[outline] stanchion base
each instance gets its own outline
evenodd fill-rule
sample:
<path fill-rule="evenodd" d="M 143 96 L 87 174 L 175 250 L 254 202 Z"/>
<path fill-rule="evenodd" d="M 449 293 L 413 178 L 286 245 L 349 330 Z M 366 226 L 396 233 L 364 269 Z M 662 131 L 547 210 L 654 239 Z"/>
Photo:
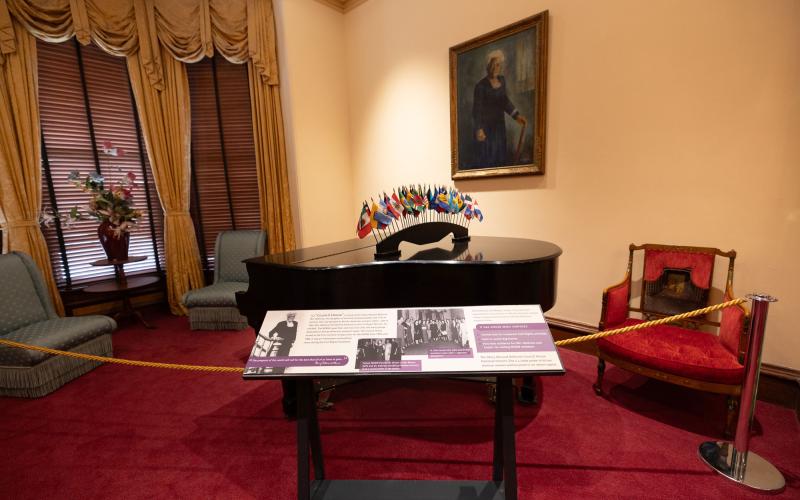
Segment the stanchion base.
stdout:
<path fill-rule="evenodd" d="M 732 460 L 734 447 L 732 443 L 721 441 L 717 442 L 709 441 L 701 444 L 698 451 L 702 461 L 721 475 L 745 487 L 761 492 L 777 493 L 785 489 L 785 480 L 781 473 L 770 463 L 752 451 L 748 451 L 744 477 L 740 479 L 736 479 L 733 474 L 732 467 Z"/>

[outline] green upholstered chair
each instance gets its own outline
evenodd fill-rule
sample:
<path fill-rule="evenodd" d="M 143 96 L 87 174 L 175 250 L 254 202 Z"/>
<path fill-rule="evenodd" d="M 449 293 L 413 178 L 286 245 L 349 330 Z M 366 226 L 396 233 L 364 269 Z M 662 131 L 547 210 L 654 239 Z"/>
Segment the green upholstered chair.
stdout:
<path fill-rule="evenodd" d="M 40 271 L 28 255 L 18 252 L 12 252 L 0 256 L 0 338 L 18 342 L 61 350 L 104 356 L 113 356 L 111 334 L 116 327 L 115 321 L 105 316 L 59 317 L 55 311 Z M 47 354 L 37 351 L 0 346 L 0 396 L 41 397 L 57 389 L 69 381 L 97 367 L 100 363 Z"/>
<path fill-rule="evenodd" d="M 188 291 L 183 298 L 183 302 L 189 311 L 190 329 L 195 330 L 241 330 L 248 326 L 245 317 L 240 315 L 236 304 L 235 293 L 239 291 L 246 291 L 248 287 L 248 276 L 244 260 L 253 257 L 264 255 L 266 240 L 266 233 L 258 230 L 236 230 L 219 232 L 215 245 L 215 260 L 214 283 L 206 287 Z"/>

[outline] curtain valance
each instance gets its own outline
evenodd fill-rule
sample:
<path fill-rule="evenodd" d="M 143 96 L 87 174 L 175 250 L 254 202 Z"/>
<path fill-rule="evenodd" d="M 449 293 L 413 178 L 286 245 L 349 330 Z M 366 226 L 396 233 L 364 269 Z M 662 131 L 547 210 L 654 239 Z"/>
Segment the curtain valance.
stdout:
<path fill-rule="evenodd" d="M 84 45 L 93 41 L 106 51 L 118 56 L 130 56 L 138 51 L 150 84 L 160 90 L 164 89 L 162 57 L 159 44 L 176 59 L 182 62 L 191 63 L 212 55 L 215 49 L 232 63 L 242 64 L 250 60 L 266 85 L 278 85 L 278 76 L 274 21 L 271 1 L 267 0 L 0 0 L 0 56 L 17 50 L 11 19 L 11 15 L 36 37 L 49 42 L 62 42 L 74 36 Z"/>

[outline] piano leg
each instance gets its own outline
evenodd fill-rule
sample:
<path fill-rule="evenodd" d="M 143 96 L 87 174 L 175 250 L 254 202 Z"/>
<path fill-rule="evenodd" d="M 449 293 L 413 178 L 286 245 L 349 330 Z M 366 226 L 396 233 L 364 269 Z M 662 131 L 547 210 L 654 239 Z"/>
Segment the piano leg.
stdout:
<path fill-rule="evenodd" d="M 287 418 L 293 418 L 297 416 L 297 381 L 292 379 L 282 379 L 281 381 L 283 393 L 282 402 L 283 412 Z"/>
<path fill-rule="evenodd" d="M 521 404 L 527 404 L 534 405 L 538 403 L 535 385 L 533 376 L 524 376 L 522 380 L 521 386 L 519 387 L 518 400 Z"/>

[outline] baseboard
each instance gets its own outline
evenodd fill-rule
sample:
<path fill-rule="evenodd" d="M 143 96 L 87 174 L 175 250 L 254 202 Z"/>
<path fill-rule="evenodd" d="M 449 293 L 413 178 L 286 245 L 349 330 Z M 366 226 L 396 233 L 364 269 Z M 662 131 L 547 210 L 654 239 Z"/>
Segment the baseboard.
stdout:
<path fill-rule="evenodd" d="M 800 382 L 800 370 L 796 370 L 791 368 L 765 363 L 761 363 L 761 372 L 768 375 L 787 380 Z"/>
<path fill-rule="evenodd" d="M 558 318 L 548 317 L 544 317 L 549 325 L 571 332 L 582 335 L 590 335 L 598 332 L 598 329 L 596 325 L 589 324 Z"/>
<path fill-rule="evenodd" d="M 800 370 L 766 363 L 761 363 L 761 376 L 759 386 L 759 398 L 795 410 L 800 420 Z M 576 336 L 593 334 L 598 332 L 598 326 L 561 318 L 545 317 L 548 325 Z"/>

